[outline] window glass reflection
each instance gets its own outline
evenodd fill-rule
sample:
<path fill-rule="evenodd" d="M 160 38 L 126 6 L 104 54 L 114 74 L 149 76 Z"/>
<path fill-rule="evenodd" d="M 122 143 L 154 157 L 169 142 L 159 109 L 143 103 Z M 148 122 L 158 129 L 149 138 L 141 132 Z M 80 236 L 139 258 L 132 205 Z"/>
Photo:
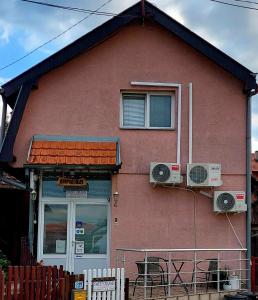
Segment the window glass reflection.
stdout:
<path fill-rule="evenodd" d="M 66 254 L 67 232 L 67 205 L 51 204 L 44 204 L 44 229 L 43 252 L 45 254 Z"/>
<path fill-rule="evenodd" d="M 76 216 L 75 241 L 84 241 L 84 254 L 106 254 L 107 250 L 107 205 L 91 205 L 81 204 L 76 206 Z"/>

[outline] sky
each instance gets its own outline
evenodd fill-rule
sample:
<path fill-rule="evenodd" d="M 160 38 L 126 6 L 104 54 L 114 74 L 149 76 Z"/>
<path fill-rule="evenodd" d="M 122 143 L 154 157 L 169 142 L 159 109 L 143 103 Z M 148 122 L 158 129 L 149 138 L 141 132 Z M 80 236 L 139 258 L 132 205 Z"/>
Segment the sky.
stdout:
<path fill-rule="evenodd" d="M 0 0 L 0 85 L 6 82 L 65 46 L 109 19 L 109 16 L 91 15 L 75 11 L 43 6 L 18 0 Z M 258 4 L 242 0 L 222 0 L 234 5 L 248 6 L 254 9 L 248 9 L 226 5 L 209 0 L 150 0 L 150 2 L 178 21 L 245 66 L 255 73 L 258 73 Z M 117 14 L 138 1 L 132 0 L 41 0 L 41 2 L 92 10 L 102 7 L 99 11 L 109 12 Z M 258 150 L 258 96 L 254 96 L 252 102 L 252 151 Z"/>

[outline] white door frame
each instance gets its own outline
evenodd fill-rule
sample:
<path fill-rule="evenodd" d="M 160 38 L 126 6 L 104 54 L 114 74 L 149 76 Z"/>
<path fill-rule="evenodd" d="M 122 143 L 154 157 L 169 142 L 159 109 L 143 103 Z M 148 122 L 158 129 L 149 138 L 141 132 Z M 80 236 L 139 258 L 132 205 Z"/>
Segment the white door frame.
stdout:
<path fill-rule="evenodd" d="M 77 204 L 96 205 L 107 205 L 107 254 L 84 254 L 83 257 L 88 258 L 106 258 L 108 266 L 110 266 L 110 244 L 111 230 L 110 221 L 111 223 L 110 203 L 108 199 L 102 198 L 62 198 L 46 197 L 42 197 L 42 184 L 40 184 L 39 206 L 38 213 L 38 231 L 37 254 L 37 261 L 43 260 L 48 258 L 51 259 L 65 259 L 65 264 L 64 268 L 72 273 L 74 270 L 74 262 L 76 258 L 75 253 L 74 245 L 75 237 L 75 218 L 76 206 Z M 58 204 L 67 205 L 67 237 L 66 254 L 43 254 L 44 225 L 44 204 Z"/>

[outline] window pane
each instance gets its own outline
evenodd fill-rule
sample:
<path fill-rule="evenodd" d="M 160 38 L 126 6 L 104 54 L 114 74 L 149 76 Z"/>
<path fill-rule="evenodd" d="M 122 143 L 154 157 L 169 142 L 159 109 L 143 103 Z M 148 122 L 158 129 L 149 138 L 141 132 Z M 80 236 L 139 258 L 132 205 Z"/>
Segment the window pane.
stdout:
<path fill-rule="evenodd" d="M 145 127 L 145 95 L 129 94 L 127 95 L 123 95 L 123 126 L 128 127 Z"/>
<path fill-rule="evenodd" d="M 75 241 L 84 241 L 84 254 L 106 254 L 107 250 L 107 205 L 94 205 L 80 204 L 76 206 L 76 225 L 75 223 L 76 228 Z M 80 229 L 82 230 L 80 233 Z"/>
<path fill-rule="evenodd" d="M 150 127 L 171 127 L 171 96 L 165 95 L 151 95 L 150 98 Z"/>
<path fill-rule="evenodd" d="M 43 253 L 46 254 L 66 254 L 67 227 L 67 205 L 49 204 L 44 204 L 44 230 Z"/>

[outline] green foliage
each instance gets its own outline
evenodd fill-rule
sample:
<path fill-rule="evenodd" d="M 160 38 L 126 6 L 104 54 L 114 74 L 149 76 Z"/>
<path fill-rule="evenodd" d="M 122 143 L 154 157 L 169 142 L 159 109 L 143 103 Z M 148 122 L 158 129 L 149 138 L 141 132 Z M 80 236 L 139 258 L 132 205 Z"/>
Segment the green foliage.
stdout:
<path fill-rule="evenodd" d="M 4 272 L 6 272 L 8 267 L 10 263 L 10 262 L 7 257 L 2 251 L 1 249 L 0 251 L 0 266 Z"/>

